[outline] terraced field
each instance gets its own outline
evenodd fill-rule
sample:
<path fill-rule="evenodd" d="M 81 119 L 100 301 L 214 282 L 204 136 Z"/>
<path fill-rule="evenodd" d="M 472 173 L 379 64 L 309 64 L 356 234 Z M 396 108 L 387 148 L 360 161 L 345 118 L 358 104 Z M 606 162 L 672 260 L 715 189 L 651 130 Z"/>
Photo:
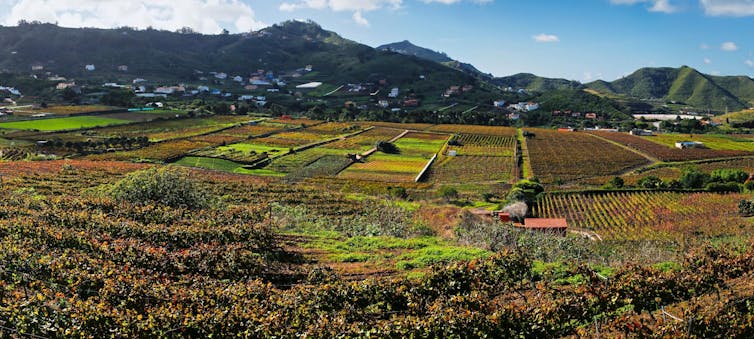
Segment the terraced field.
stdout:
<path fill-rule="evenodd" d="M 589 132 L 604 138 L 624 145 L 638 150 L 658 159 L 662 161 L 685 161 L 705 159 L 731 157 L 747 155 L 752 155 L 752 151 L 746 151 L 726 149 L 722 150 L 718 149 L 679 149 L 669 145 L 647 140 L 651 137 L 643 137 L 633 136 L 625 133 L 609 132 Z M 676 137 L 669 140 L 676 140 Z"/>
<path fill-rule="evenodd" d="M 575 132 L 562 132 L 540 129 L 526 129 L 536 135 L 527 140 L 528 151 L 534 176 L 538 177 L 544 183 L 550 183 L 574 180 L 592 177 L 621 174 L 622 172 L 637 166 L 648 164 L 649 160 L 638 154 L 585 133 Z"/>

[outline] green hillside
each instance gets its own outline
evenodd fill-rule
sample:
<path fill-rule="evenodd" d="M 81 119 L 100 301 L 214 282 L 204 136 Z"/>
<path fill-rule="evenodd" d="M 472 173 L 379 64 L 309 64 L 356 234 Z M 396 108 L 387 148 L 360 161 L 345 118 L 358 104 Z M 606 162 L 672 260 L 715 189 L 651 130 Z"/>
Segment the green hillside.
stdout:
<path fill-rule="evenodd" d="M 210 72 L 223 72 L 231 76 L 237 75 L 246 76 L 260 69 L 281 74 L 312 65 L 314 70 L 300 81 L 319 81 L 332 83 L 363 82 L 385 80 L 391 85 L 403 86 L 418 83 L 420 75 L 426 75 L 429 79 L 414 87 L 438 92 L 451 85 L 474 83 L 474 77 L 433 62 L 378 50 L 343 38 L 311 22 L 290 21 L 255 32 L 243 34 L 206 35 L 189 32 L 182 33 L 153 30 L 135 30 L 130 28 L 108 29 L 70 29 L 48 24 L 26 24 L 16 27 L 0 27 L 0 46 L 11 53 L 0 53 L 0 70 L 16 73 L 28 73 L 34 65 L 43 66 L 45 71 L 79 79 L 114 80 L 128 80 L 138 77 L 163 80 L 190 81 Z M 96 71 L 85 71 L 84 65 L 95 64 Z M 128 72 L 117 71 L 119 64 L 128 66 Z"/>
<path fill-rule="evenodd" d="M 581 112 L 595 112 L 607 114 L 611 118 L 617 118 L 624 119 L 628 118 L 627 109 L 615 101 L 589 93 L 583 90 L 573 89 L 563 89 L 545 92 L 535 99 L 540 103 L 540 109 L 548 112 L 556 110 L 571 110 Z"/>
<path fill-rule="evenodd" d="M 703 74 L 692 68 L 684 66 L 679 68 L 643 68 L 623 78 L 610 82 L 600 80 L 587 84 L 588 88 L 606 94 L 614 94 L 637 99 L 647 100 L 651 99 L 676 102 L 702 109 L 725 110 L 739 110 L 749 106 L 754 100 L 754 80 L 744 76 L 712 76 Z"/>
<path fill-rule="evenodd" d="M 514 89 L 524 89 L 531 92 L 543 92 L 566 89 L 580 89 L 584 87 L 580 82 L 563 79 L 557 79 L 540 77 L 533 74 L 525 73 L 520 73 L 510 76 L 495 78 L 491 80 L 494 84 L 504 88 L 510 87 Z"/>

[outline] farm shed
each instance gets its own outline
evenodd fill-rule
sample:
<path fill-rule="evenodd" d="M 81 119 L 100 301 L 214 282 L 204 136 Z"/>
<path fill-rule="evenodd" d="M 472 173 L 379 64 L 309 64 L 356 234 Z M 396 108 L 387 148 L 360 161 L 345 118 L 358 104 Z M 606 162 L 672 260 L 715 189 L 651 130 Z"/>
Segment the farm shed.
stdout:
<path fill-rule="evenodd" d="M 566 219 L 560 218 L 524 218 L 524 225 L 518 225 L 520 228 L 533 230 L 545 233 L 550 233 L 565 236 L 568 226 Z"/>

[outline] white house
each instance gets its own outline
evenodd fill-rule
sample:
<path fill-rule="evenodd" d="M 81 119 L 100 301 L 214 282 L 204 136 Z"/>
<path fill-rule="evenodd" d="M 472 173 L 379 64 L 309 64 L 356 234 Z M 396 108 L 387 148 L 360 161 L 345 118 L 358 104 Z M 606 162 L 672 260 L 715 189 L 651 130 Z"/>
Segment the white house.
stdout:
<path fill-rule="evenodd" d="M 219 73 L 215 73 L 215 78 L 222 79 L 226 79 L 228 77 L 226 73 L 221 72 Z"/>
<path fill-rule="evenodd" d="M 504 100 L 497 100 L 493 102 L 493 106 L 496 108 L 504 108 L 505 106 L 506 101 Z"/>
<path fill-rule="evenodd" d="M 200 92 L 209 92 L 210 90 L 208 86 L 198 86 L 197 89 Z"/>
<path fill-rule="evenodd" d="M 88 71 L 94 71 L 96 69 L 94 64 L 88 64 L 85 66 L 85 70 Z"/>
<path fill-rule="evenodd" d="M 244 79 L 240 76 L 235 76 L 233 79 L 233 81 L 238 82 L 240 83 L 244 81 Z"/>
<path fill-rule="evenodd" d="M 675 143 L 675 147 L 680 149 L 697 148 L 704 148 L 704 144 L 702 142 L 694 141 L 680 141 Z"/>
<path fill-rule="evenodd" d="M 390 94 L 389 92 L 388 97 L 393 98 L 394 98 L 398 97 L 399 93 L 399 88 L 392 88 Z"/>
<path fill-rule="evenodd" d="M 386 100 L 379 100 L 378 102 L 378 106 L 384 108 L 390 107 L 389 106 L 389 102 Z"/>

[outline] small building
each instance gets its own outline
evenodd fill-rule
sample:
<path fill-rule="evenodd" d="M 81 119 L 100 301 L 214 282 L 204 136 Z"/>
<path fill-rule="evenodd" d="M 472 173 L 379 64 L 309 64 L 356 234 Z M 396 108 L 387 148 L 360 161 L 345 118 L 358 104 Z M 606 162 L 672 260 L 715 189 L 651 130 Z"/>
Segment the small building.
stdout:
<path fill-rule="evenodd" d="M 585 116 L 586 119 L 597 119 L 597 114 L 595 113 L 586 113 Z"/>
<path fill-rule="evenodd" d="M 504 100 L 497 100 L 493 102 L 493 106 L 496 108 L 504 108 L 506 103 L 506 101 Z"/>
<path fill-rule="evenodd" d="M 421 104 L 420 103 L 418 99 L 408 99 L 404 101 L 404 106 L 409 107 L 417 107 Z"/>
<path fill-rule="evenodd" d="M 651 130 L 633 129 L 630 132 L 631 135 L 638 136 L 654 136 L 654 134 Z"/>
<path fill-rule="evenodd" d="M 704 144 L 702 142 L 694 141 L 680 141 L 675 143 L 675 147 L 680 149 L 699 148 L 704 148 Z"/>
<path fill-rule="evenodd" d="M 31 68 L 32 71 L 40 71 L 44 70 L 44 66 L 36 64 L 34 65 L 32 65 Z"/>
<path fill-rule="evenodd" d="M 85 70 L 88 71 L 94 71 L 96 68 L 94 64 L 88 64 L 86 65 L 85 66 Z"/>
<path fill-rule="evenodd" d="M 566 127 L 564 128 L 558 128 L 557 132 L 574 132 L 575 130 L 575 129 L 570 127 Z"/>
<path fill-rule="evenodd" d="M 448 156 L 451 157 L 453 157 L 457 156 L 457 151 L 455 150 L 449 150 L 448 152 Z"/>
<path fill-rule="evenodd" d="M 127 65 L 119 65 L 118 67 L 117 65 L 117 70 L 123 72 L 127 72 L 128 70 L 129 69 Z"/>
<path fill-rule="evenodd" d="M 378 102 L 378 106 L 384 108 L 390 107 L 389 106 L 389 102 L 386 100 L 379 100 Z"/>
<path fill-rule="evenodd" d="M 562 218 L 524 218 L 524 224 L 516 226 L 521 228 L 540 232 L 560 235 L 565 236 L 567 231 L 568 225 L 567 220 Z"/>
<path fill-rule="evenodd" d="M 399 88 L 392 88 L 390 94 L 389 92 L 388 97 L 393 98 L 394 98 L 398 97 L 399 93 Z"/>

